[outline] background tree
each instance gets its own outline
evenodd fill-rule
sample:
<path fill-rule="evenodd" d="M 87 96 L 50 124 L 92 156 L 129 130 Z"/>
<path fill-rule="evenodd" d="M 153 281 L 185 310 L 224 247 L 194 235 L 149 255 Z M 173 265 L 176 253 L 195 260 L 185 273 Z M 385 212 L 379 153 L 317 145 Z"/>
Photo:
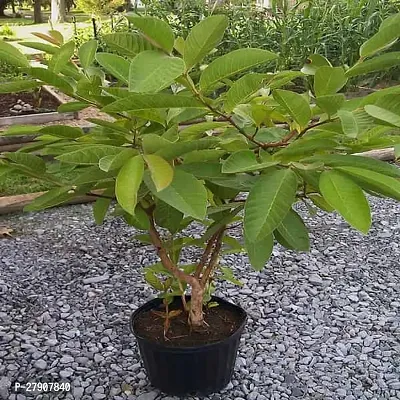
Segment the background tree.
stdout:
<path fill-rule="evenodd" d="M 0 17 L 6 17 L 5 13 L 4 12 L 6 8 L 11 2 L 10 0 L 0 0 Z"/>
<path fill-rule="evenodd" d="M 110 14 L 116 11 L 118 7 L 126 6 L 126 0 L 77 0 L 77 7 L 87 13 L 97 15 L 106 14 Z"/>
<path fill-rule="evenodd" d="M 51 3 L 51 22 L 54 23 L 60 23 L 65 22 L 66 16 L 66 11 L 65 0 L 52 0 Z"/>
<path fill-rule="evenodd" d="M 41 10 L 41 0 L 34 0 L 34 23 L 42 23 L 43 21 Z"/>

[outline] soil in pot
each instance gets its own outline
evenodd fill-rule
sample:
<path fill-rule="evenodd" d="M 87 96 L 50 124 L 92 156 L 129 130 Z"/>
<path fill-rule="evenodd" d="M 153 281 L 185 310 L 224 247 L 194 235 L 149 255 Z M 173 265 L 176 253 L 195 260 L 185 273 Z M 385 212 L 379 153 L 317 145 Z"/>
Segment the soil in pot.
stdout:
<path fill-rule="evenodd" d="M 40 106 L 38 103 L 37 94 L 34 92 L 26 92 L 14 93 L 0 94 L 0 117 L 5 117 L 21 115 L 37 114 L 49 112 L 55 112 L 60 104 L 51 94 L 46 91 L 42 90 L 40 95 L 41 99 Z"/>
<path fill-rule="evenodd" d="M 203 329 L 199 331 L 195 331 L 191 329 L 188 323 L 188 313 L 182 312 L 178 315 L 170 318 L 170 326 L 167 334 L 167 338 L 164 337 L 164 324 L 165 320 L 160 314 L 165 312 L 165 307 L 162 305 L 155 309 L 146 311 L 140 314 L 135 321 L 135 331 L 138 336 L 148 339 L 155 343 L 169 345 L 167 346 L 186 347 L 199 346 L 214 343 L 222 340 L 228 337 L 238 330 L 243 322 L 243 317 L 230 307 L 226 307 L 223 303 L 218 306 L 204 309 L 205 320 L 206 324 Z M 182 311 L 182 302 L 177 299 L 169 305 L 169 311 L 176 310 Z"/>

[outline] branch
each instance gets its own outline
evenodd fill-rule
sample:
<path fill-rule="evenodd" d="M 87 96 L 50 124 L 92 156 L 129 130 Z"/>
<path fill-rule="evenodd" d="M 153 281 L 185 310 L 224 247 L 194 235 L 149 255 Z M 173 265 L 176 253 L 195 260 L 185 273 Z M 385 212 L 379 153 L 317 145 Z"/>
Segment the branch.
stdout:
<path fill-rule="evenodd" d="M 202 287 L 206 287 L 205 286 L 218 261 L 219 253 L 221 249 L 222 245 L 222 239 L 224 234 L 225 228 L 225 227 L 218 231 L 218 232 L 214 248 L 211 255 L 211 258 L 207 267 L 203 275 L 202 276 L 201 281 L 200 283 Z"/>
<path fill-rule="evenodd" d="M 213 246 L 215 241 L 217 238 L 218 233 L 215 233 L 209 240 L 205 249 L 197 266 L 194 276 L 199 279 L 204 267 L 207 262 L 212 251 Z"/>

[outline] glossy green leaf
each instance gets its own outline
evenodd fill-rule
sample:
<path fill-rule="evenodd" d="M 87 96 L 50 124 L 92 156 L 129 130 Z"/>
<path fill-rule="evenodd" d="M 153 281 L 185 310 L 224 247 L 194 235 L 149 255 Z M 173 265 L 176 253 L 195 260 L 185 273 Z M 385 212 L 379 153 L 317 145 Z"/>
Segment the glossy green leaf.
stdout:
<path fill-rule="evenodd" d="M 289 114 L 300 126 L 302 128 L 306 127 L 311 118 L 311 109 L 309 104 L 304 97 L 297 93 L 284 90 L 277 89 L 273 93 L 274 98 Z"/>
<path fill-rule="evenodd" d="M 243 150 L 231 154 L 223 164 L 222 169 L 222 173 L 234 173 L 252 171 L 260 170 L 274 166 L 279 163 L 276 161 L 270 161 L 258 163 L 254 152 L 250 150 Z"/>
<path fill-rule="evenodd" d="M 129 159 L 123 166 L 119 172 L 116 180 L 115 189 L 117 200 L 121 207 L 129 214 L 134 215 L 137 202 L 138 191 L 143 179 L 144 167 L 144 162 L 142 156 L 139 155 Z"/>
<path fill-rule="evenodd" d="M 0 83 L 0 93 L 14 93 L 26 91 L 28 91 L 42 85 L 39 82 L 35 80 L 31 80 L 25 79 L 27 80 L 17 80 L 9 82 Z"/>
<path fill-rule="evenodd" d="M 18 43 L 19 45 L 37 50 L 44 52 L 51 55 L 55 54 L 58 51 L 59 47 L 57 46 L 50 45 L 46 43 L 40 42 L 36 42 L 24 41 Z"/>
<path fill-rule="evenodd" d="M 120 154 L 118 153 L 122 152 L 120 147 L 105 145 L 93 145 L 89 147 L 83 147 L 81 146 L 76 150 L 62 154 L 56 157 L 60 161 L 66 163 L 81 165 L 97 165 L 102 158 L 107 156 Z"/>
<path fill-rule="evenodd" d="M 324 171 L 321 175 L 319 183 L 319 189 L 324 198 L 335 210 L 339 212 L 348 223 L 366 235 L 371 225 L 371 215 L 368 202 L 361 188 L 353 181 L 345 175 L 336 171 L 330 170 L 332 171 Z"/>
<path fill-rule="evenodd" d="M 283 169 L 279 170 L 275 170 L 259 177 L 250 192 L 247 199 L 245 207 L 244 226 L 245 236 L 249 242 L 256 242 L 271 234 L 280 224 L 288 212 L 294 201 L 297 188 L 297 178 L 295 173 L 289 169 Z"/>
<path fill-rule="evenodd" d="M 344 71 L 342 67 L 322 66 L 316 70 L 314 77 L 314 90 L 317 97 L 335 94 L 337 92 L 347 83 L 347 78 Z"/>
<path fill-rule="evenodd" d="M 220 15 L 215 15 L 204 19 L 192 28 L 186 39 L 183 53 L 184 57 L 184 61 L 186 65 L 186 69 L 189 70 L 198 63 L 203 60 L 203 58 L 215 48 L 221 40 L 228 25 L 229 20 L 226 16 Z"/>
<path fill-rule="evenodd" d="M 124 58 L 120 56 L 114 54 L 108 53 L 100 52 L 96 54 L 96 60 L 104 69 L 107 72 L 120 81 L 127 84 L 129 81 L 129 71 L 130 65 L 128 61 Z"/>
<path fill-rule="evenodd" d="M 156 197 L 178 210 L 184 214 L 200 220 L 204 219 L 206 214 L 207 198 L 207 193 L 203 184 L 192 175 L 180 170 L 176 170 L 174 176 L 173 180 L 167 188 L 161 191 L 158 191 L 150 177 L 150 175 L 145 174 L 145 182 L 147 186 Z"/>
<path fill-rule="evenodd" d="M 307 58 L 307 62 L 306 63 L 301 70 L 301 72 L 307 75 L 315 75 L 316 71 L 321 67 L 326 66 L 332 66 L 330 62 L 324 57 L 318 54 L 312 54 Z"/>
<path fill-rule="evenodd" d="M 273 236 L 274 235 L 270 234 L 256 242 L 249 242 L 245 237 L 245 245 L 251 265 L 257 271 L 261 271 L 265 266 L 272 254 L 274 242 Z"/>
<path fill-rule="evenodd" d="M 240 280 L 236 279 L 232 270 L 233 269 L 231 269 L 227 267 L 220 267 L 220 272 L 221 270 L 222 274 L 220 277 L 220 279 L 227 281 L 235 285 L 242 286 L 243 286 L 243 284 Z"/>
<path fill-rule="evenodd" d="M 172 166 L 166 161 L 162 158 L 156 155 L 147 154 L 143 156 L 144 159 L 150 171 L 152 180 L 158 192 L 168 187 L 171 183 L 173 179 L 174 174 L 174 170 Z"/>
<path fill-rule="evenodd" d="M 378 32 L 364 43 L 360 48 L 360 56 L 364 58 L 372 55 L 388 47 L 396 41 L 400 36 L 400 14 L 397 14 L 394 20 L 391 20 L 390 23 L 385 24 Z"/>
<path fill-rule="evenodd" d="M 366 60 L 353 66 L 353 67 L 346 71 L 346 77 L 353 77 L 378 71 L 382 71 L 389 68 L 397 66 L 400 64 L 400 52 L 392 52 L 388 53 L 382 54 L 371 59 Z"/>
<path fill-rule="evenodd" d="M 33 171 L 38 174 L 43 174 L 46 170 L 46 165 L 42 158 L 39 157 L 32 154 L 27 153 L 15 152 L 8 152 L 6 153 L 2 153 L 6 158 L 14 163 L 22 165 Z"/>
<path fill-rule="evenodd" d="M 356 138 L 360 130 L 356 119 L 353 113 L 349 111 L 343 110 L 339 110 L 338 112 L 338 116 L 341 122 L 342 128 L 345 135 L 351 138 Z"/>
<path fill-rule="evenodd" d="M 111 204 L 112 199 L 110 198 L 98 198 L 94 204 L 93 207 L 93 214 L 95 221 L 97 225 L 101 225 L 103 223 L 106 216 L 108 210 Z M 113 196 L 113 190 L 107 190 L 102 194 L 105 196 Z"/>
<path fill-rule="evenodd" d="M 48 65 L 50 71 L 54 72 L 56 74 L 60 72 L 65 66 L 71 58 L 73 56 L 75 48 L 75 42 L 73 41 L 69 41 L 60 47 L 57 51 L 52 57 Z"/>
<path fill-rule="evenodd" d="M 14 46 L 11 44 L 3 40 L 0 40 L 0 61 L 2 61 L 9 65 L 13 65 L 17 67 L 29 67 L 29 63 L 27 57 Z"/>
<path fill-rule="evenodd" d="M 75 102 L 70 102 L 62 104 L 57 108 L 57 112 L 61 113 L 72 112 L 77 112 L 82 110 L 91 106 L 91 104 L 77 101 L 73 101 Z"/>
<path fill-rule="evenodd" d="M 400 127 L 400 114 L 399 110 L 396 106 L 398 102 L 391 105 L 390 104 L 390 108 L 385 108 L 375 105 L 366 105 L 364 108 L 367 113 L 371 116 L 375 118 L 386 122 L 397 127 Z"/>
<path fill-rule="evenodd" d="M 160 93 L 155 96 L 152 94 L 132 94 L 125 98 L 116 101 L 104 107 L 102 111 L 106 112 L 138 111 L 145 110 L 173 108 L 204 108 L 204 105 L 194 98 L 190 97 L 168 94 Z"/>
<path fill-rule="evenodd" d="M 382 161 L 367 157 L 352 155 L 331 154 L 327 155 L 319 155 L 307 158 L 301 161 L 308 162 L 321 162 L 328 166 L 333 167 L 354 167 L 369 170 L 389 176 L 394 177 L 400 178 L 400 169 L 394 165 Z"/>
<path fill-rule="evenodd" d="M 166 146 L 159 150 L 155 153 L 166 160 L 172 160 L 185 154 L 194 151 L 198 151 L 215 147 L 219 142 L 218 138 L 209 137 L 204 138 L 193 141 L 187 142 L 170 143 Z"/>
<path fill-rule="evenodd" d="M 121 148 L 119 153 L 105 156 L 99 160 L 99 167 L 102 171 L 107 172 L 121 168 L 128 160 L 138 154 L 137 150 L 125 148 L 125 149 Z"/>
<path fill-rule="evenodd" d="M 200 86 L 201 90 L 205 90 L 213 86 L 220 81 L 238 73 L 242 72 L 248 69 L 273 60 L 277 58 L 277 55 L 266 50 L 249 48 L 235 50 L 216 59 L 202 72 L 200 79 Z"/>
<path fill-rule="evenodd" d="M 168 53 L 171 53 L 174 45 L 174 34 L 170 26 L 164 21 L 154 17 L 148 16 L 135 16 L 127 15 L 128 20 L 142 32 L 147 40 L 148 40 L 154 45 L 164 50 Z"/>
<path fill-rule="evenodd" d="M 51 86 L 58 88 L 62 91 L 67 94 L 73 94 L 73 89 L 66 79 L 47 69 L 38 67 L 35 67 L 28 70 L 29 75 L 42 81 Z"/>
<path fill-rule="evenodd" d="M 169 230 L 170 233 L 175 234 L 179 229 L 180 225 L 183 218 L 183 214 L 175 208 L 164 202 L 158 199 L 157 198 L 156 207 L 154 212 L 154 216 L 157 224 L 158 225 Z"/>
<path fill-rule="evenodd" d="M 231 112 L 237 105 L 243 102 L 250 96 L 256 92 L 262 87 L 265 76 L 266 75 L 262 74 L 251 73 L 245 75 L 234 82 L 226 94 L 226 98 L 225 102 L 224 107 L 227 112 Z"/>
<path fill-rule="evenodd" d="M 177 78 L 183 74 L 185 68 L 185 64 L 181 58 L 173 57 L 168 56 L 158 51 L 145 51 L 138 54 L 131 62 L 129 72 L 129 91 L 140 93 L 155 93 L 160 91 L 171 85 Z"/>
<path fill-rule="evenodd" d="M 230 125 L 229 123 L 223 122 L 201 122 L 203 123 L 194 124 L 187 127 L 183 129 L 179 132 L 179 137 L 183 140 L 192 140 L 200 138 L 204 136 L 205 132 L 224 128 Z"/>
<path fill-rule="evenodd" d="M 310 242 L 309 238 L 308 231 L 301 217 L 292 209 L 288 213 L 282 222 L 277 228 L 274 233 L 275 236 L 279 243 L 283 245 L 288 248 L 299 251 L 309 251 L 310 247 Z"/>
<path fill-rule="evenodd" d="M 81 66 L 85 69 L 92 65 L 93 62 L 95 58 L 96 53 L 98 46 L 98 42 L 95 38 L 84 43 L 79 47 L 78 52 L 79 59 Z"/>
<path fill-rule="evenodd" d="M 337 167 L 338 170 L 351 176 L 351 177 L 356 179 L 360 186 L 367 190 L 372 190 L 377 193 L 383 194 L 383 195 L 400 201 L 400 180 L 389 176 L 384 175 L 380 173 L 355 167 Z"/>
<path fill-rule="evenodd" d="M 31 203 L 24 207 L 24 211 L 37 211 L 57 206 L 64 203 L 69 200 L 75 197 L 75 193 L 71 189 L 71 187 L 62 187 L 58 188 L 52 189 L 33 200 Z"/>
<path fill-rule="evenodd" d="M 333 95 L 329 95 L 319 96 L 316 100 L 316 102 L 317 106 L 330 116 L 331 116 L 337 113 L 337 112 L 345 102 L 345 98 L 344 94 L 331 94 Z"/>
<path fill-rule="evenodd" d="M 134 56 L 142 51 L 147 50 L 153 49 L 153 46 L 144 38 L 139 34 L 124 32 L 118 32 L 110 34 L 102 35 L 102 39 L 110 50 L 117 52 L 120 55 L 130 57 Z"/>

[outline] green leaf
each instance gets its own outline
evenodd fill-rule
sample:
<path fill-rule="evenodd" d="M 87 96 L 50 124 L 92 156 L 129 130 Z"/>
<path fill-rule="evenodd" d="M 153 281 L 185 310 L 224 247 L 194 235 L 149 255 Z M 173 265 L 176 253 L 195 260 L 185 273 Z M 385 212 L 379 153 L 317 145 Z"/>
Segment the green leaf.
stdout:
<path fill-rule="evenodd" d="M 221 275 L 220 279 L 225 280 L 235 285 L 242 286 L 243 286 L 243 283 L 239 280 L 235 278 L 233 272 L 230 268 L 226 267 L 220 267 L 221 273 L 222 271 L 222 277 Z"/>
<path fill-rule="evenodd" d="M 366 60 L 353 66 L 353 67 L 346 71 L 346 77 L 353 77 L 378 71 L 382 71 L 389 68 L 396 66 L 400 64 L 400 52 L 392 52 L 388 53 L 385 53 L 371 59 Z"/>
<path fill-rule="evenodd" d="M 81 165 L 97 165 L 102 158 L 106 156 L 119 154 L 121 151 L 120 147 L 105 145 L 92 145 L 89 147 L 81 147 L 74 151 L 62 154 L 56 157 L 59 161 L 66 163 Z"/>
<path fill-rule="evenodd" d="M 207 137 L 190 142 L 184 142 L 172 143 L 157 151 L 156 154 L 163 158 L 167 160 L 172 160 L 185 154 L 193 151 L 197 151 L 207 149 L 214 147 L 219 143 L 219 139 L 211 137 Z"/>
<path fill-rule="evenodd" d="M 347 83 L 347 78 L 344 69 L 341 67 L 321 66 L 323 67 L 318 68 L 315 74 L 314 79 L 314 90 L 317 97 L 335 94 L 337 92 Z"/>
<path fill-rule="evenodd" d="M 64 42 L 64 37 L 61 32 L 60 32 L 56 30 L 50 30 L 48 31 L 50 35 L 55 41 L 57 45 L 62 45 Z"/>
<path fill-rule="evenodd" d="M 144 164 L 142 156 L 138 155 L 128 160 L 121 169 L 118 174 L 116 181 L 115 189 L 117 200 L 123 209 L 129 214 L 134 215 L 137 202 L 137 194 L 143 178 L 144 168 Z"/>
<path fill-rule="evenodd" d="M 173 179 L 174 174 L 174 170 L 172 166 L 166 161 L 162 158 L 156 155 L 152 155 L 148 154 L 143 156 L 144 159 L 150 171 L 152 180 L 158 192 L 168 187 L 171 183 Z"/>
<path fill-rule="evenodd" d="M 364 58 L 372 55 L 388 47 L 394 43 L 400 36 L 400 13 L 395 18 L 381 27 L 381 29 L 373 36 L 363 44 L 360 48 L 360 57 Z"/>
<path fill-rule="evenodd" d="M 78 50 L 78 54 L 81 66 L 85 69 L 89 67 L 93 63 L 96 53 L 98 45 L 98 41 L 94 39 L 93 39 L 84 43 L 80 46 Z"/>
<path fill-rule="evenodd" d="M 250 96 L 259 90 L 263 85 L 263 81 L 266 79 L 264 74 L 249 73 L 240 78 L 234 82 L 226 94 L 226 98 L 225 102 L 224 107 L 227 112 L 231 112 L 237 105 L 243 102 Z"/>
<path fill-rule="evenodd" d="M 73 101 L 75 102 L 70 102 L 62 104 L 57 108 L 57 112 L 61 113 L 72 112 L 77 112 L 82 110 L 91 106 L 91 104 L 77 101 Z"/>
<path fill-rule="evenodd" d="M 300 126 L 302 129 L 306 127 L 311 118 L 311 109 L 309 104 L 305 98 L 299 94 L 294 92 L 278 89 L 276 89 L 273 93 L 274 98 L 289 114 Z"/>
<path fill-rule="evenodd" d="M 164 148 L 168 147 L 171 143 L 167 140 L 155 134 L 146 134 L 142 139 L 142 147 L 145 154 L 152 154 L 157 152 Z"/>
<path fill-rule="evenodd" d="M 65 66 L 73 55 L 74 54 L 75 46 L 75 42 L 73 41 L 69 41 L 60 47 L 57 51 L 52 57 L 50 61 L 48 66 L 50 71 L 54 72 L 56 74 L 60 72 Z"/>
<path fill-rule="evenodd" d="M 244 150 L 233 153 L 229 156 L 227 160 L 223 163 L 222 170 L 223 173 L 236 173 L 241 172 L 254 171 L 271 167 L 276 165 L 279 163 L 276 161 L 269 161 L 261 163 L 258 163 L 254 152 L 250 150 Z"/>
<path fill-rule="evenodd" d="M 342 174 L 336 171 L 325 171 L 320 175 L 319 188 L 321 193 L 327 202 L 340 213 L 347 222 L 355 228 L 365 234 L 367 233 L 371 225 L 371 215 L 368 202 L 361 188 L 349 178 Z"/>
<path fill-rule="evenodd" d="M 154 17 L 146 16 L 135 16 L 127 15 L 127 19 L 131 22 L 144 34 L 145 38 L 151 42 L 154 45 L 164 50 L 168 53 L 171 53 L 174 45 L 174 34 L 171 28 L 167 23 L 160 19 Z"/>
<path fill-rule="evenodd" d="M 274 160 L 283 160 L 287 161 L 298 160 L 302 158 L 308 154 L 310 155 L 314 153 L 328 150 L 332 150 L 339 145 L 335 140 L 329 139 L 305 138 L 305 137 L 290 143 L 290 145 L 274 154 L 273 156 Z"/>
<path fill-rule="evenodd" d="M 279 226 L 294 202 L 297 189 L 297 178 L 295 173 L 289 169 L 282 169 L 273 171 L 259 177 L 250 192 L 246 201 L 245 207 L 244 226 L 245 235 L 249 242 L 256 242 L 269 235 Z"/>
<path fill-rule="evenodd" d="M 245 245 L 251 265 L 257 271 L 261 271 L 264 267 L 272 254 L 274 242 L 273 236 L 274 235 L 270 234 L 265 237 L 260 239 L 259 241 L 253 242 L 248 241 L 245 235 Z"/>
<path fill-rule="evenodd" d="M 330 116 L 331 116 L 337 113 L 337 112 L 345 102 L 345 98 L 344 94 L 334 94 L 332 95 L 328 95 L 320 96 L 316 99 L 316 103 L 319 108 Z"/>
<path fill-rule="evenodd" d="M 149 217 L 143 209 L 143 208 L 138 205 L 137 205 L 134 212 L 134 215 L 125 212 L 123 215 L 125 222 L 129 225 L 135 227 L 136 229 L 148 231 L 150 227 Z"/>
<path fill-rule="evenodd" d="M 17 43 L 25 47 L 32 48 L 36 50 L 42 51 L 48 54 L 54 54 L 58 51 L 59 47 L 40 42 L 33 42 L 25 41 Z"/>
<path fill-rule="evenodd" d="M 386 122 L 397 127 L 400 127 L 400 118 L 399 109 L 395 106 L 398 104 L 392 104 L 389 109 L 380 107 L 375 105 L 366 105 L 364 108 L 367 113 L 371 116 L 375 118 Z"/>
<path fill-rule="evenodd" d="M 334 211 L 335 209 L 326 202 L 326 201 L 321 195 L 317 194 L 308 194 L 307 196 L 316 206 L 325 211 L 330 213 Z"/>
<path fill-rule="evenodd" d="M 168 229 L 169 233 L 175 234 L 179 230 L 181 222 L 183 218 L 183 214 L 179 211 L 173 207 L 166 203 L 158 199 L 157 198 L 156 207 L 154 213 L 155 220 L 157 224 L 162 227 Z"/>
<path fill-rule="evenodd" d="M 395 158 L 398 159 L 400 158 L 400 145 L 398 145 L 394 146 L 394 148 Z"/>
<path fill-rule="evenodd" d="M 226 154 L 226 150 L 210 149 L 206 149 L 204 150 L 192 151 L 188 153 L 186 153 L 183 157 L 185 164 L 191 163 L 202 162 L 214 161 L 218 161 L 220 160 L 222 156 Z"/>
<path fill-rule="evenodd" d="M 102 40 L 106 43 L 107 47 L 121 55 L 125 56 L 130 57 L 134 56 L 142 51 L 146 50 L 150 50 L 154 47 L 148 42 L 139 34 L 122 32 L 112 33 L 113 34 L 102 35 Z"/>
<path fill-rule="evenodd" d="M 318 54 L 312 54 L 307 58 L 307 62 L 306 63 L 301 70 L 301 72 L 307 75 L 315 75 L 316 71 L 321 67 L 326 66 L 332 66 L 330 62 L 324 57 Z"/>
<path fill-rule="evenodd" d="M 336 169 L 349 175 L 353 178 L 357 179 L 357 183 L 362 187 L 367 190 L 372 190 L 377 193 L 383 194 L 383 195 L 394 199 L 400 201 L 400 180 L 389 176 L 384 175 L 380 173 L 369 170 L 353 167 L 337 167 Z"/>
<path fill-rule="evenodd" d="M 14 163 L 22 165 L 33 171 L 38 174 L 43 174 L 46 170 L 46 165 L 44 161 L 39 157 L 32 154 L 27 153 L 15 152 L 10 152 L 8 153 L 2 153 L 6 158 Z"/>
<path fill-rule="evenodd" d="M 348 166 L 353 167 L 369 170 L 386 175 L 394 177 L 400 178 L 400 169 L 394 165 L 378 160 L 367 157 L 352 155 L 331 154 L 327 155 L 319 155 L 307 158 L 302 160 L 304 162 L 321 162 L 328 166 L 333 167 L 344 167 Z"/>
<path fill-rule="evenodd" d="M 180 170 L 176 170 L 174 176 L 173 180 L 167 188 L 159 192 L 148 174 L 145 174 L 145 182 L 147 186 L 156 197 L 178 210 L 184 214 L 197 219 L 204 220 L 206 214 L 207 200 L 207 192 L 203 184 L 192 175 Z"/>
<path fill-rule="evenodd" d="M 55 73 L 47 69 L 38 67 L 28 69 L 28 74 L 35 78 L 39 79 L 49 85 L 60 89 L 63 93 L 68 94 L 72 94 L 73 90 L 72 86 L 68 82 L 68 81 Z"/>
<path fill-rule="evenodd" d="M 38 81 L 34 80 L 15 80 L 15 81 L 0 83 L 0 93 L 15 93 L 19 92 L 28 91 L 41 85 Z"/>
<path fill-rule="evenodd" d="M 164 287 L 163 283 L 159 280 L 155 274 L 155 273 L 150 270 L 146 270 L 145 273 L 145 279 L 147 283 L 155 289 L 159 291 L 164 291 Z"/>
<path fill-rule="evenodd" d="M 16 49 L 16 47 L 10 44 L 3 40 L 0 40 L 0 60 L 7 64 L 12 65 L 18 67 L 29 67 L 29 63 L 27 57 L 23 53 Z"/>
<path fill-rule="evenodd" d="M 134 111 L 158 109 L 173 108 L 204 108 L 205 106 L 195 98 L 169 94 L 160 93 L 155 96 L 152 94 L 132 94 L 125 98 L 116 101 L 104 107 L 101 111 L 108 112 L 113 112 Z"/>
<path fill-rule="evenodd" d="M 59 188 L 52 189 L 33 200 L 31 203 L 24 207 L 24 211 L 28 212 L 33 211 L 37 211 L 56 206 L 62 204 L 76 196 L 72 190 L 71 192 L 71 187 L 61 187 Z"/>
<path fill-rule="evenodd" d="M 98 198 L 94 204 L 93 207 L 93 213 L 95 221 L 97 225 L 101 225 L 104 221 L 106 215 L 112 200 L 110 197 L 110 199 L 106 198 Z M 106 196 L 111 196 L 114 194 L 113 190 L 108 190 L 103 193 Z"/>
<path fill-rule="evenodd" d="M 202 72 L 200 79 L 200 89 L 204 91 L 219 82 L 228 77 L 244 71 L 248 69 L 270 61 L 276 59 L 277 55 L 266 50 L 249 48 L 235 50 L 216 59 Z"/>
<path fill-rule="evenodd" d="M 342 128 L 345 135 L 351 138 L 356 138 L 358 135 L 359 131 L 359 127 L 356 119 L 353 113 L 349 111 L 343 110 L 339 110 L 337 114 L 341 122 Z"/>
<path fill-rule="evenodd" d="M 129 92 L 146 93 L 156 93 L 170 86 L 177 78 L 183 74 L 185 68 L 185 64 L 181 58 L 173 57 L 168 56 L 158 51 L 145 51 L 140 53 L 131 61 L 129 73 Z"/>
<path fill-rule="evenodd" d="M 274 233 L 277 240 L 287 248 L 299 251 L 309 251 L 310 247 L 310 243 L 309 238 L 308 231 L 301 217 L 292 209 L 288 213 L 282 222 L 277 228 Z M 283 239 L 282 241 L 279 239 Z"/>
<path fill-rule="evenodd" d="M 96 60 L 104 69 L 107 72 L 120 81 L 124 83 L 128 84 L 129 80 L 129 71 L 130 65 L 128 61 L 122 57 L 114 54 L 100 52 L 96 54 Z"/>
<path fill-rule="evenodd" d="M 76 139 L 83 136 L 83 132 L 81 128 L 68 126 L 69 125 L 51 125 L 40 129 L 39 133 L 42 134 L 50 135 L 62 138 L 71 139 Z"/>
<path fill-rule="evenodd" d="M 205 132 L 213 130 L 225 128 L 225 127 L 229 126 L 229 123 L 223 122 L 201 122 L 203 123 L 194 124 L 181 130 L 179 133 L 179 137 L 183 140 L 194 140 L 204 136 Z"/>
<path fill-rule="evenodd" d="M 204 19 L 192 28 L 185 41 L 184 52 L 184 63 L 185 61 L 187 71 L 189 71 L 193 66 L 201 61 L 212 50 L 216 47 L 221 40 L 228 25 L 229 21 L 227 17 L 223 15 L 215 15 Z"/>
<path fill-rule="evenodd" d="M 0 136 L 13 136 L 18 135 L 16 136 L 25 135 L 36 135 L 37 133 L 42 127 L 37 125 L 10 125 L 6 130 L 2 131 L 0 131 Z"/>
<path fill-rule="evenodd" d="M 121 168 L 128 160 L 138 154 L 137 150 L 131 149 L 120 149 L 120 152 L 116 154 L 110 155 L 104 157 L 99 160 L 99 167 L 101 171 L 107 172 Z"/>

